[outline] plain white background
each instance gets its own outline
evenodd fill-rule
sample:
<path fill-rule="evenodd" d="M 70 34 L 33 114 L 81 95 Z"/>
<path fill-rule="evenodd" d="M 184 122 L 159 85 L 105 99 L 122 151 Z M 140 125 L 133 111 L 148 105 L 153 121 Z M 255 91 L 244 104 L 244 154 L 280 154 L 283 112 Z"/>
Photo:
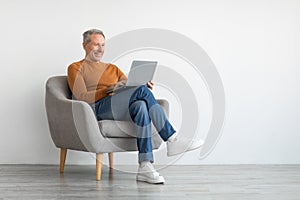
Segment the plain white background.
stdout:
<path fill-rule="evenodd" d="M 188 153 L 178 160 L 176 164 L 279 164 L 300 163 L 300 128 L 299 124 L 300 114 L 300 81 L 299 77 L 300 53 L 300 2 L 296 0 L 230 0 L 226 1 L 216 0 L 210 1 L 200 0 L 184 1 L 164 0 L 143 1 L 139 0 L 125 1 L 120 0 L 112 1 L 107 0 L 81 1 L 20 1 L 1 1 L 0 11 L 1 33 L 0 54 L 1 72 L 0 87 L 1 91 L 0 108 L 0 164 L 57 164 L 59 160 L 59 152 L 52 142 L 48 129 L 44 104 L 45 82 L 49 76 L 65 74 L 68 65 L 83 58 L 84 54 L 81 45 L 81 33 L 90 28 L 98 28 L 103 30 L 108 38 L 132 30 L 142 28 L 164 28 L 181 33 L 198 43 L 208 54 L 215 64 L 224 84 L 226 99 L 226 119 L 221 138 L 213 152 L 204 160 L 198 160 L 199 151 Z M 93 155 L 74 151 L 68 153 L 67 164 L 94 164 Z M 136 162 L 136 153 L 117 153 L 116 164 L 128 164 Z M 180 110 L 176 110 L 177 103 L 171 96 L 171 119 L 175 126 L 180 126 Z M 209 100 L 199 105 L 205 110 L 200 114 L 204 121 L 203 126 L 208 122 L 204 114 L 209 115 Z M 162 161 L 165 157 L 163 148 L 156 157 Z M 126 72 L 128 66 L 119 67 Z"/>

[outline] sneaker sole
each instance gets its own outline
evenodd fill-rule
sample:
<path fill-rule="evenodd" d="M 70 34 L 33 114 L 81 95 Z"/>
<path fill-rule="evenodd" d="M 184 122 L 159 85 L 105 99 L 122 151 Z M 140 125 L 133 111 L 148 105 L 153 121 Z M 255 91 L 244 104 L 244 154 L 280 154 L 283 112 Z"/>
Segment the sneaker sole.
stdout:
<path fill-rule="evenodd" d="M 138 181 L 145 182 L 153 184 L 164 184 L 165 181 L 163 177 L 162 176 L 160 180 L 156 180 L 148 179 L 148 178 L 143 176 L 137 175 L 136 181 L 137 180 Z"/>

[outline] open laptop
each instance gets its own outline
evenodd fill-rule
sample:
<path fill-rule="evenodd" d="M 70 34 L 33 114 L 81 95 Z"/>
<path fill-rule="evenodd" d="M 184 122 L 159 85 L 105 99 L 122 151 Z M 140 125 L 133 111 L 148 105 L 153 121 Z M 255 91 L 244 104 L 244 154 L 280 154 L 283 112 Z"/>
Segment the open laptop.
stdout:
<path fill-rule="evenodd" d="M 144 85 L 151 80 L 152 80 L 156 69 L 157 63 L 157 61 L 146 61 L 134 60 L 131 65 L 131 67 L 130 71 L 128 75 L 128 79 L 125 85 L 123 86 L 117 87 L 111 90 L 108 90 L 107 93 L 116 93 L 133 88 L 139 86 Z"/>

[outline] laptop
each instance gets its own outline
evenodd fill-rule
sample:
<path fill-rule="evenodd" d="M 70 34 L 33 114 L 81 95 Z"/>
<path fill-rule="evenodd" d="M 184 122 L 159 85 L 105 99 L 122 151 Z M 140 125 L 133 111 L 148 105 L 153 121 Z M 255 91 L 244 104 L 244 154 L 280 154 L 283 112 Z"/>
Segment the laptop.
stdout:
<path fill-rule="evenodd" d="M 130 71 L 128 75 L 128 79 L 125 85 L 123 86 L 117 87 L 111 90 L 108 90 L 107 93 L 117 93 L 126 90 L 134 88 L 138 86 L 144 85 L 148 82 L 153 79 L 156 68 L 158 62 L 156 61 L 148 61 L 134 60 L 131 65 Z"/>

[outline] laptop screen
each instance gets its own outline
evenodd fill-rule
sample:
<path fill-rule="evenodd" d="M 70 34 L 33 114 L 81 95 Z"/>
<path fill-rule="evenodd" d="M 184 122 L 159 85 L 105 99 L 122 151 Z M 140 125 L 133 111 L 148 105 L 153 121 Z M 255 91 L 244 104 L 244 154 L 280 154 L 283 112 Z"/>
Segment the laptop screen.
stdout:
<path fill-rule="evenodd" d="M 129 86 L 134 86 L 143 85 L 153 79 L 157 64 L 157 61 L 142 61 L 134 60 L 132 63 L 130 71 L 128 75 L 128 79 L 126 85 Z"/>

